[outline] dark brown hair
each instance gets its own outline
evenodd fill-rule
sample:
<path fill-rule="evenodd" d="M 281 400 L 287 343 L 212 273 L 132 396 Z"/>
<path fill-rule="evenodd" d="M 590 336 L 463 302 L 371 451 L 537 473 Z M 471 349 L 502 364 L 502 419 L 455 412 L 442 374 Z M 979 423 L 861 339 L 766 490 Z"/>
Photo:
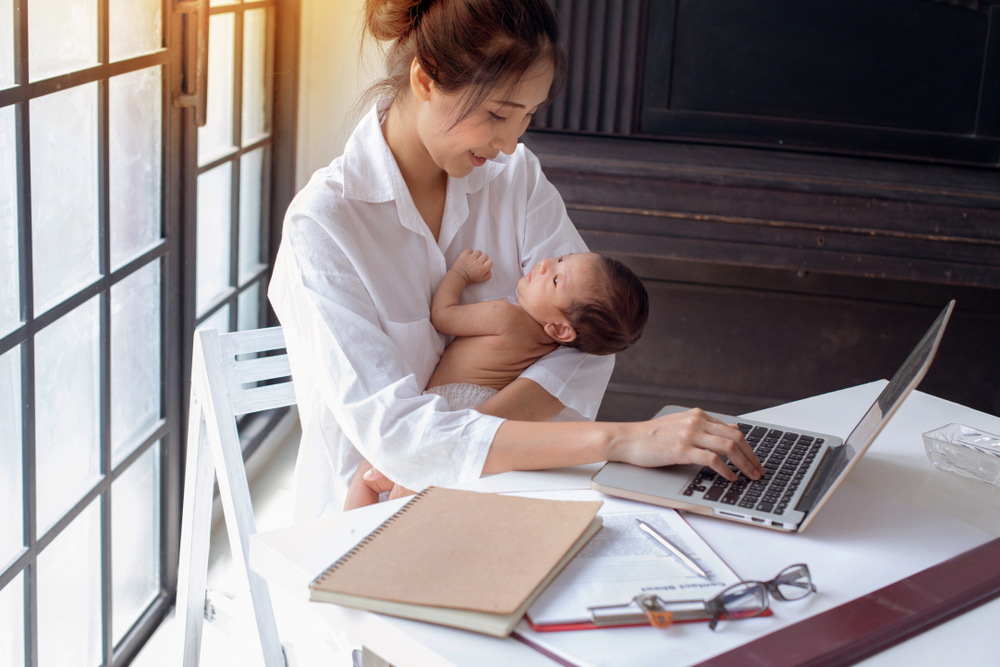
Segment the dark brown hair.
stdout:
<path fill-rule="evenodd" d="M 591 286 L 595 296 L 589 302 L 577 305 L 566 316 L 576 332 L 576 338 L 565 345 L 590 354 L 607 355 L 622 352 L 640 339 L 648 319 L 649 305 L 648 293 L 638 276 L 620 261 L 599 254 L 595 264 L 596 275 Z"/>
<path fill-rule="evenodd" d="M 565 57 L 558 45 L 558 25 L 552 10 L 545 0 L 365 0 L 364 22 L 367 33 L 379 41 L 391 42 L 386 55 L 387 77 L 373 85 L 362 98 L 363 105 L 381 97 L 395 98 L 399 93 L 408 89 L 410 64 L 415 59 L 443 93 L 461 93 L 461 102 L 456 109 L 455 124 L 469 116 L 499 87 L 513 88 L 533 65 L 546 58 L 552 63 L 555 73 L 546 104 L 557 94 L 565 77 Z"/>

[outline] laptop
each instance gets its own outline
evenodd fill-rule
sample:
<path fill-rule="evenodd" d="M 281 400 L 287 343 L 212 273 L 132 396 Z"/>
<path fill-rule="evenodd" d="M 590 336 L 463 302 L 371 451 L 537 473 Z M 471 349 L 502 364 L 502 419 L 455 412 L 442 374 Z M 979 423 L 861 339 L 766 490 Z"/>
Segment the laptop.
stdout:
<path fill-rule="evenodd" d="M 681 465 L 658 468 L 644 468 L 617 462 L 608 462 L 591 479 L 592 488 L 606 494 L 788 532 L 803 532 L 895 413 L 906 397 L 924 377 L 935 355 L 955 304 L 952 300 L 944 309 L 846 440 L 827 434 L 723 415 L 712 415 L 728 424 L 736 423 L 766 470 L 766 474 L 756 482 L 739 473 L 738 481 L 731 483 L 710 468 L 693 465 Z M 668 405 L 657 416 L 687 409 Z"/>

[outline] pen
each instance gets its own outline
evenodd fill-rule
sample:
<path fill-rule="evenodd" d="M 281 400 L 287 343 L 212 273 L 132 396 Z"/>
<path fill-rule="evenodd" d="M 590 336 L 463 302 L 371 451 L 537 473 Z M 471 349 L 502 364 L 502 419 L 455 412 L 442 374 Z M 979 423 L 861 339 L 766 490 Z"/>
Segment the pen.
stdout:
<path fill-rule="evenodd" d="M 707 573 L 677 547 L 669 541 L 656 530 L 641 520 L 635 519 L 643 531 L 664 548 L 680 560 L 689 569 L 703 578 L 708 579 Z"/>

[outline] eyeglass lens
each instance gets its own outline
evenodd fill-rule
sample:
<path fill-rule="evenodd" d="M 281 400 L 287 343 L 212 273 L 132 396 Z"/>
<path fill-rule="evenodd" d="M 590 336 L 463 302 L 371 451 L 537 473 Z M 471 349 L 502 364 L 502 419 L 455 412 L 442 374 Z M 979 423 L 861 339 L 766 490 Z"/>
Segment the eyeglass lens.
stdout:
<path fill-rule="evenodd" d="M 803 565 L 794 565 L 782 571 L 772 582 L 776 594 L 775 598 L 786 601 L 794 601 L 805 597 L 812 593 L 815 589 L 812 584 L 808 568 Z"/>
<path fill-rule="evenodd" d="M 754 582 L 747 583 L 738 585 L 724 591 L 717 599 L 724 611 L 727 619 L 732 620 L 739 620 L 761 614 L 767 607 L 767 593 L 763 586 Z"/>

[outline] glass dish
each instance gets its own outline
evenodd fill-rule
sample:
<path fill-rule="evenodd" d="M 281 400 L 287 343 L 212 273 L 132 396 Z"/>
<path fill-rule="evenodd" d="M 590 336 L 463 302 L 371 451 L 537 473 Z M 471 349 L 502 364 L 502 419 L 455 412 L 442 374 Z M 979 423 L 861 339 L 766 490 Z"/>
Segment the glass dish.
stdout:
<path fill-rule="evenodd" d="M 963 424 L 953 423 L 925 433 L 922 436 L 928 457 L 935 467 L 961 476 L 995 485 L 1000 487 L 1000 437 Z"/>

